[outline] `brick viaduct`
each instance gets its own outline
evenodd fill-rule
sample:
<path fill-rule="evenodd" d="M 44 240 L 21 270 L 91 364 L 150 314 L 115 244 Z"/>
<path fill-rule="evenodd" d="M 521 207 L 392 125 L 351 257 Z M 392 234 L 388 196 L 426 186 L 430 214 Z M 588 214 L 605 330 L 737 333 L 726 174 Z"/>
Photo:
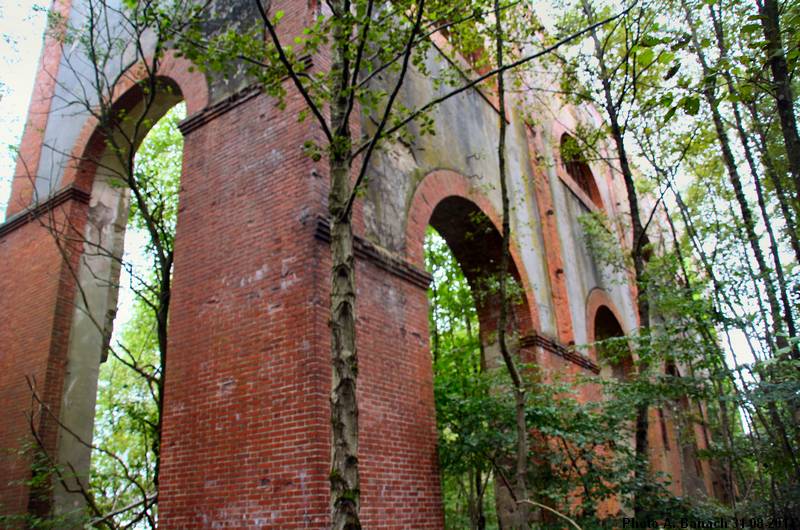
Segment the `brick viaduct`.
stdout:
<path fill-rule="evenodd" d="M 190 68 L 186 60 L 170 58 L 160 73 L 178 89 L 163 97 L 154 119 L 183 98 L 189 114 L 181 126 L 185 142 L 176 242 L 158 523 L 164 528 L 324 528 L 328 512 L 330 366 L 327 301 L 329 261 L 325 166 L 306 157 L 299 146 L 317 134 L 312 125 L 294 119 L 303 102 L 290 95 L 282 112 L 269 97 L 243 83 L 215 83 Z M 422 246 L 426 226 L 431 223 L 444 236 L 466 268 L 497 253 L 496 235 L 468 242 L 463 235 L 470 212 L 481 211 L 497 225 L 500 200 L 496 174 L 497 112 L 489 95 L 476 90 L 447 101 L 434 112 L 436 134 L 422 137 L 411 146 L 390 145 L 372 161 L 368 191 L 356 209 L 363 516 L 367 528 L 443 528 L 443 516 L 436 453 L 435 417 Z M 19 450 L 30 436 L 31 393 L 24 376 L 30 376 L 54 415 L 37 415 L 35 426 L 52 454 L 82 470 L 88 466 L 88 452 L 53 421 L 53 416 L 90 440 L 103 334 L 86 320 L 108 318 L 116 308 L 116 293 L 108 287 L 120 273 L 107 258 L 88 255 L 79 244 L 60 251 L 42 220 L 69 225 L 91 241 L 107 241 L 120 252 L 128 212 L 125 191 L 110 186 L 96 165 L 70 163 L 69 153 L 81 157 L 94 148 L 94 125 L 86 115 L 56 105 L 76 80 L 65 64 L 67 50 L 48 37 L 43 53 L 5 222 L 0 229 L 0 449 Z M 519 112 L 512 112 L 508 142 L 514 229 L 513 266 L 525 290 L 523 350 L 545 369 L 572 374 L 599 371 L 594 354 L 568 348 L 594 340 L 600 314 L 624 332 L 636 328 L 634 288 L 595 263 L 582 238 L 578 215 L 598 208 L 620 217 L 627 204 L 621 179 L 600 164 L 591 166 L 592 186 L 580 183 L 559 158 L 559 139 L 580 121 L 599 119 L 589 111 L 570 108 L 553 98 L 535 103 L 536 124 L 526 123 Z M 0 462 L 0 513 L 20 513 L 30 509 L 30 462 L 5 451 Z M 664 427 L 653 413 L 651 440 L 655 467 L 673 471 L 677 491 L 683 491 L 681 452 L 664 446 Z M 412 72 L 401 95 L 408 106 L 426 102 L 436 90 L 427 78 Z M 286 31 L 297 31 L 312 15 L 310 3 L 286 0 Z M 56 490 L 54 504 L 64 510 L 76 499 Z M 54 3 L 66 17 L 75 16 L 71 1 Z M 585 390 L 584 399 L 601 399 Z M 705 469 L 706 491 L 712 487 Z"/>

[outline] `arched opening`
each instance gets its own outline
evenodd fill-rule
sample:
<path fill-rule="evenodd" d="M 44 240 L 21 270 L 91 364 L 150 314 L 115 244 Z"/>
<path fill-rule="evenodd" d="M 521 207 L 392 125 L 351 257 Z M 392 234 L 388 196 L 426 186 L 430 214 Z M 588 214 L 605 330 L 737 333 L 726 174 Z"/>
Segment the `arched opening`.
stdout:
<path fill-rule="evenodd" d="M 425 265 L 432 278 L 428 296 L 430 341 L 434 378 L 437 425 L 441 439 L 450 434 L 450 440 L 455 446 L 461 433 L 453 425 L 465 419 L 458 406 L 459 398 L 475 399 L 485 391 L 478 379 L 485 369 L 484 352 L 480 338 L 480 326 L 473 293 L 460 265 L 445 240 L 430 226 L 425 237 Z M 446 442 L 440 445 L 440 464 L 446 528 L 467 528 L 496 527 L 497 521 L 494 499 L 494 482 L 491 470 L 477 459 L 462 459 L 457 456 L 458 451 Z"/>
<path fill-rule="evenodd" d="M 85 508 L 87 494 L 93 496 L 95 507 L 88 516 L 113 513 L 114 523 L 155 525 L 164 375 L 175 229 L 183 145 L 177 124 L 187 113 L 179 87 L 171 80 L 159 78 L 153 94 L 134 84 L 115 104 L 112 121 L 98 125 L 78 165 L 77 184 L 91 187 L 91 202 L 82 238 L 83 251 L 77 268 L 78 288 L 71 330 L 59 438 L 59 461 L 75 469 L 70 487 L 55 489 L 55 507 L 57 514 L 79 512 Z"/>
<path fill-rule="evenodd" d="M 444 199 L 435 207 L 428 224 L 435 229 L 445 241 L 463 270 L 465 277 L 473 291 L 480 323 L 480 335 L 483 346 L 492 348 L 492 352 L 487 353 L 487 363 L 496 358 L 496 335 L 500 304 L 497 288 L 500 274 L 502 238 L 498 230 L 486 214 L 474 203 L 464 198 L 452 196 Z M 510 333 L 521 336 L 533 329 L 527 296 L 522 289 L 521 277 L 512 258 L 506 273 L 511 282 L 509 293 L 510 306 L 508 323 Z"/>
<path fill-rule="evenodd" d="M 177 124 L 186 117 L 186 104 L 178 103 L 153 125 L 136 152 L 135 168 L 137 183 L 148 198 L 143 204 L 154 207 L 146 214 L 134 199 L 131 204 L 124 240 L 118 304 L 106 360 L 100 368 L 95 425 L 95 445 L 103 449 L 94 453 L 92 459 L 93 488 L 102 498 L 124 506 L 143 501 L 141 508 L 118 518 L 120 522 L 129 522 L 145 510 L 150 511 L 149 517 L 156 519 L 157 509 L 155 494 L 160 455 L 160 431 L 163 394 L 164 360 L 166 356 L 164 330 L 159 330 L 159 299 L 170 295 L 171 271 L 162 277 L 156 272 L 161 265 L 156 247 L 160 246 L 170 262 L 173 252 L 183 149 L 183 139 Z M 119 480 L 122 465 L 112 455 L 125 454 L 126 480 Z M 147 224 L 154 220 L 157 226 L 158 237 L 154 238 Z M 148 492 L 153 499 L 143 498 L 142 489 Z"/>
<path fill-rule="evenodd" d="M 487 373 L 495 367 L 503 371 L 496 334 L 500 305 L 498 287 L 501 257 L 501 236 L 491 221 L 472 201 L 452 195 L 439 202 L 431 215 L 425 239 L 425 265 L 433 278 L 429 291 L 429 316 L 430 342 L 434 372 L 436 409 L 446 528 L 497 528 L 507 502 L 490 463 L 481 457 L 481 452 L 499 443 L 504 433 L 485 428 L 485 423 L 497 421 L 494 417 L 492 393 L 498 391 L 487 384 Z M 527 298 L 520 285 L 519 274 L 512 260 L 508 272 L 510 279 L 509 343 L 526 363 L 532 359 L 514 346 L 518 338 L 532 330 Z"/>
<path fill-rule="evenodd" d="M 576 139 L 568 134 L 564 133 L 561 137 L 560 142 L 560 149 L 561 161 L 568 176 L 576 183 L 578 187 L 595 206 L 602 209 L 603 207 L 602 199 L 593 174 L 588 164 L 583 150 Z"/>
<path fill-rule="evenodd" d="M 600 306 L 595 314 L 594 325 L 594 335 L 596 358 L 603 366 L 601 376 L 612 377 L 621 382 L 626 380 L 631 376 L 633 365 L 630 350 L 621 325 L 612 311 L 606 306 Z"/>

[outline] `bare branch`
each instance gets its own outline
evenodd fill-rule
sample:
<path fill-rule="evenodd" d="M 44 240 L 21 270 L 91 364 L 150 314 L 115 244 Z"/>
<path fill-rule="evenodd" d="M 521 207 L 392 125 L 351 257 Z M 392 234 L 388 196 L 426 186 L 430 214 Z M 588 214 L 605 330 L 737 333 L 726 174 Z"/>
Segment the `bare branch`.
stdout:
<path fill-rule="evenodd" d="M 484 81 L 508 70 L 514 69 L 529 62 L 548 54 L 561 47 L 575 40 L 589 32 L 627 14 L 636 4 L 635 2 L 624 10 L 613 16 L 589 26 L 560 40 L 554 44 L 536 53 L 529 55 L 488 72 L 461 86 L 443 95 L 430 101 L 412 112 L 405 118 L 384 132 L 383 136 L 390 136 L 432 108 L 441 103 L 476 86 Z M 370 147 L 370 142 L 362 145 L 353 151 L 353 159 Z"/>

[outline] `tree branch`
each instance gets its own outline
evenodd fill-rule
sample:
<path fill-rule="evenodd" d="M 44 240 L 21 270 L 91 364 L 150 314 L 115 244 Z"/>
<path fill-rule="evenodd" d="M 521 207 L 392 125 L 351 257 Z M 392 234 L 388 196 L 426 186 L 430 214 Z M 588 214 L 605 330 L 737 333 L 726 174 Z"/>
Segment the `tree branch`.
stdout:
<path fill-rule="evenodd" d="M 566 37 L 538 52 L 524 57 L 501 67 L 495 68 L 458 88 L 430 101 L 390 128 L 383 135 L 389 136 L 437 105 L 455 96 L 464 92 L 486 80 L 508 70 L 513 69 L 548 54 L 593 30 L 627 14 L 636 4 L 636 0 L 630 6 L 613 16 L 596 23 Z M 371 142 L 355 149 L 352 155 L 353 159 L 368 148 Z"/>

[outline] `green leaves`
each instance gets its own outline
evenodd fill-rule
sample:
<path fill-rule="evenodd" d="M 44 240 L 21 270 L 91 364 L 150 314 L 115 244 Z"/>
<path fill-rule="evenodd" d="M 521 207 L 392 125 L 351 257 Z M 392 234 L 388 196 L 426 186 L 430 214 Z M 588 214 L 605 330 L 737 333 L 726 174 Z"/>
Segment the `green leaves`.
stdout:
<path fill-rule="evenodd" d="M 120 343 L 114 346 L 114 354 L 101 366 L 95 424 L 94 445 L 101 447 L 103 451 L 95 451 L 92 456 L 91 485 L 96 501 L 103 511 L 112 512 L 115 508 L 139 501 L 143 495 L 141 488 L 145 488 L 148 493 L 155 492 L 154 477 L 156 455 L 152 452 L 157 439 L 158 408 L 151 393 L 152 388 L 146 379 L 124 364 L 132 363 L 157 377 L 161 373 L 153 310 L 140 300 L 134 306 L 133 316 L 120 334 Z M 120 513 L 115 519 L 121 524 L 131 520 L 137 513 Z"/>
<path fill-rule="evenodd" d="M 688 115 L 693 116 L 697 114 L 699 110 L 700 106 L 700 101 L 699 97 L 693 96 L 686 96 L 681 100 L 680 104 L 682 108 Z"/>
<path fill-rule="evenodd" d="M 629 499 L 646 491 L 650 508 L 657 517 L 691 512 L 691 507 L 680 503 L 655 481 L 665 478 L 639 479 L 633 472 L 638 464 L 634 454 L 633 431 L 637 405 L 644 402 L 670 408 L 674 399 L 706 396 L 707 389 L 700 381 L 689 378 L 635 376 L 632 370 L 624 379 L 581 377 L 562 381 L 556 373 L 545 373 L 535 366 L 523 366 L 527 385 L 525 417 L 531 433 L 529 481 L 538 498 L 590 526 L 597 523 L 597 504 L 613 498 Z M 509 477 L 514 473 L 505 467 L 514 461 L 516 447 L 515 424 L 515 403 L 507 370 L 486 368 L 475 306 L 492 289 L 490 280 L 475 280 L 469 284 L 443 239 L 429 227 L 425 244 L 425 263 L 434 278 L 429 291 L 431 343 L 433 357 L 439 455 L 448 528 L 463 527 L 470 507 L 479 501 L 466 485 L 473 484 L 476 476 L 493 476 L 496 484 L 498 467 Z M 612 337 L 596 345 L 600 351 L 598 361 L 604 366 L 615 366 L 631 356 L 631 344 L 642 354 L 635 337 Z M 583 385 L 602 387 L 604 398 L 586 402 L 577 397 Z M 674 337 L 665 337 L 671 344 L 662 346 L 674 352 L 677 342 Z M 576 492 L 580 492 L 580 503 L 566 503 Z"/>
<path fill-rule="evenodd" d="M 636 59 L 641 67 L 647 67 L 652 63 L 655 56 L 655 52 L 650 48 L 644 48 L 641 52 L 637 54 Z"/>
<path fill-rule="evenodd" d="M 741 26 L 740 30 L 743 34 L 750 35 L 754 36 L 761 33 L 761 25 L 758 23 L 749 23 Z"/>
<path fill-rule="evenodd" d="M 183 158 L 183 137 L 178 127 L 179 122 L 186 116 L 186 106 L 182 103 L 172 108 L 167 114 L 152 127 L 140 146 L 135 159 L 135 172 L 133 177 L 147 208 L 146 217 L 137 200 L 132 200 L 129 215 L 129 226 L 142 230 L 148 230 L 148 222 L 154 223 L 159 235 L 161 245 L 168 249 L 173 248 L 175 228 L 177 222 L 178 196 Z M 150 240 L 147 247 L 148 252 L 152 254 L 156 251 L 154 241 Z"/>
<path fill-rule="evenodd" d="M 323 152 L 317 143 L 311 140 L 306 140 L 303 145 L 303 152 L 308 156 L 314 161 L 317 162 L 322 158 Z"/>

